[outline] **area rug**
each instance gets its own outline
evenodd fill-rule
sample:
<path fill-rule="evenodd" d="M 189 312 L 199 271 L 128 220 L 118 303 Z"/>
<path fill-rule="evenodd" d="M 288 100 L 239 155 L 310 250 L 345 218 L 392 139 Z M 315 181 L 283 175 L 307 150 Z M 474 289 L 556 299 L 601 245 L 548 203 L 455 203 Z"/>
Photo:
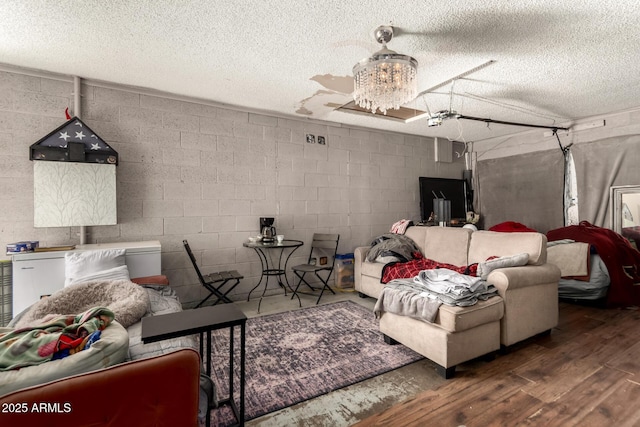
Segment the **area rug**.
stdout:
<path fill-rule="evenodd" d="M 247 421 L 401 367 L 421 359 L 422 356 L 401 345 L 387 345 L 378 329 L 378 323 L 371 310 L 351 301 L 345 301 L 248 319 L 246 324 L 245 405 L 245 420 Z M 212 332 L 212 375 L 219 399 L 228 397 L 229 329 Z M 236 422 L 229 405 L 211 411 L 211 426 L 227 426 Z M 239 354 L 234 364 L 235 376 L 239 379 Z M 239 328 L 234 334 L 235 349 L 239 349 Z M 238 402 L 237 384 L 234 390 L 236 404 Z"/>

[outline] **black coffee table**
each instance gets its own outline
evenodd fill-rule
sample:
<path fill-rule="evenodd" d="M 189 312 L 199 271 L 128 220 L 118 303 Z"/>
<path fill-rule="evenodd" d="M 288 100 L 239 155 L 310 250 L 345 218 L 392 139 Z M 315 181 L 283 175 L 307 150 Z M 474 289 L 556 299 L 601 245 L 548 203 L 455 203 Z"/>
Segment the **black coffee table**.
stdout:
<path fill-rule="evenodd" d="M 146 317 L 142 318 L 142 343 L 149 343 L 199 333 L 200 337 L 200 354 L 203 355 L 203 334 L 207 334 L 206 376 L 211 376 L 211 331 L 224 328 L 230 328 L 229 391 L 229 397 L 217 403 L 230 405 L 240 426 L 244 425 L 245 358 L 245 329 L 247 316 L 233 304 L 210 306 L 162 315 Z M 240 382 L 239 387 L 240 395 L 238 408 L 233 398 L 234 388 L 234 330 L 235 326 L 240 326 L 241 337 L 240 342 Z M 206 425 L 210 426 L 210 415 L 207 413 Z"/>

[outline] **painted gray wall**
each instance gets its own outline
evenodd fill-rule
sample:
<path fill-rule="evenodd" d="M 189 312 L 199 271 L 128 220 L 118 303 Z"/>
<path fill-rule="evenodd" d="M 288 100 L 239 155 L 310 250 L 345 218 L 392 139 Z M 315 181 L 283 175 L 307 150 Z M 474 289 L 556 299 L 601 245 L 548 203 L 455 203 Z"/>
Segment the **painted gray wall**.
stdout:
<path fill-rule="evenodd" d="M 487 140 L 474 144 L 476 162 L 476 178 L 479 183 L 480 211 L 485 229 L 504 221 L 516 221 L 542 232 L 563 226 L 563 157 L 557 139 L 544 130 L 532 130 L 515 135 Z M 633 110 L 586 120 L 576 123 L 586 129 L 580 131 L 560 132 L 559 137 L 563 147 L 571 146 L 576 166 L 579 206 L 579 218 L 601 227 L 611 228 L 609 205 L 609 188 L 615 185 L 640 185 L 640 111 Z"/>
<path fill-rule="evenodd" d="M 478 162 L 476 170 L 479 184 L 476 190 L 479 194 L 482 227 L 487 229 L 494 225 L 507 221 L 515 221 L 544 233 L 551 229 L 563 226 L 563 155 L 560 149 L 487 160 Z"/>

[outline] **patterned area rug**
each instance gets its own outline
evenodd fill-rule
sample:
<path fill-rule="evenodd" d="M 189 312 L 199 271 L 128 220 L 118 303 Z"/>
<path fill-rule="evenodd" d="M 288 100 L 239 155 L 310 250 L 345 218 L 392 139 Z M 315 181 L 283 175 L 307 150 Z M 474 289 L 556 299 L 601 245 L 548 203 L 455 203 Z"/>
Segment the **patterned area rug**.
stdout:
<path fill-rule="evenodd" d="M 246 351 L 245 420 L 249 420 L 347 386 L 395 369 L 421 359 L 422 356 L 401 345 L 386 345 L 378 328 L 378 323 L 371 310 L 351 301 L 346 301 L 248 319 L 246 329 Z M 212 333 L 212 374 L 219 398 L 228 397 L 229 330 L 219 330 Z M 211 411 L 211 426 L 226 426 L 236 423 L 230 407 L 222 407 Z M 235 328 L 235 349 L 239 348 L 239 329 Z M 239 378 L 239 354 L 234 367 L 236 378 Z M 234 394 L 238 394 L 237 385 Z"/>

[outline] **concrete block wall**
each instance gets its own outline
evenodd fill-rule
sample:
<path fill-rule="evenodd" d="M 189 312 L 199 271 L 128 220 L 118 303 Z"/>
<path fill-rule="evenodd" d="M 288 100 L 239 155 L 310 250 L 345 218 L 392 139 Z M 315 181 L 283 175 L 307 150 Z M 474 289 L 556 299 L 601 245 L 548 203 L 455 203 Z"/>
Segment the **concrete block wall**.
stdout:
<path fill-rule="evenodd" d="M 260 264 L 256 253 L 242 246 L 248 236 L 258 234 L 260 216 L 274 216 L 278 233 L 307 243 L 291 259 L 291 263 L 305 261 L 313 232 L 340 233 L 339 253 L 351 252 L 357 246 L 368 245 L 372 238 L 387 231 L 392 223 L 402 218 L 419 219 L 418 176 L 462 177 L 464 160 L 455 158 L 451 163 L 435 161 L 433 140 L 429 138 L 347 127 L 337 124 L 238 110 L 193 100 L 108 84 L 84 81 L 82 85 L 82 119 L 120 154 L 120 163 L 117 169 L 118 225 L 89 228 L 89 243 L 158 240 L 162 243 L 162 268 L 183 302 L 188 305 L 205 297 L 182 246 L 183 238 L 188 240 L 202 269 L 208 271 L 236 269 L 246 277 L 232 295 L 234 299 L 243 299 L 260 278 Z M 29 146 L 63 123 L 65 108 L 73 109 L 73 86 L 71 77 L 0 70 L 0 193 L 0 245 L 22 240 L 39 240 L 42 245 L 79 243 L 78 228 L 33 228 L 33 168 L 29 158 Z M 306 134 L 325 137 L 326 145 L 306 143 Z M 282 292 L 273 284 L 267 294 Z"/>

